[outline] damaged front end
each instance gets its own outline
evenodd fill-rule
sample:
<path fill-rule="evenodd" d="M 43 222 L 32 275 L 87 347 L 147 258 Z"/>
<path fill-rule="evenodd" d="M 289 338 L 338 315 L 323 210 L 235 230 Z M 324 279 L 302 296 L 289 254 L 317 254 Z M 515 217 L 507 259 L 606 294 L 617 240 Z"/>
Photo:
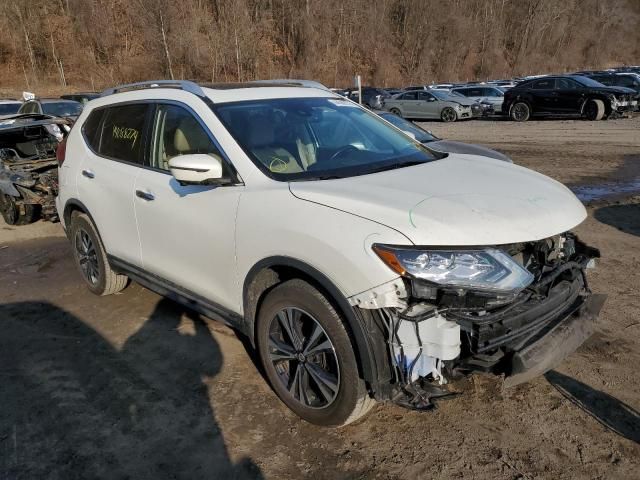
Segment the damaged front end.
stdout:
<path fill-rule="evenodd" d="M 59 142 L 64 136 L 68 128 L 67 120 L 40 115 L 17 115 L 0 121 L 0 189 L 2 213 L 7 223 L 13 224 L 26 223 L 22 219 L 32 219 L 37 215 L 52 221 L 57 219 L 55 201 L 58 191 L 58 176 L 56 150 Z"/>
<path fill-rule="evenodd" d="M 451 382 L 470 373 L 480 371 L 506 376 L 505 386 L 517 385 L 543 373 L 554 367 L 581 345 L 593 333 L 595 321 L 606 297 L 591 294 L 585 272 L 600 255 L 598 250 L 587 246 L 570 232 L 539 241 L 474 249 L 436 249 L 426 250 L 379 245 L 373 247 L 380 258 L 402 277 L 393 283 L 394 297 L 386 286 L 352 297 L 352 302 L 367 324 L 369 333 L 377 329 L 379 339 L 384 339 L 386 359 L 389 365 L 387 386 L 378 387 L 377 398 L 391 399 L 404 406 L 415 409 L 431 408 L 434 401 L 455 393 L 450 387 Z"/>

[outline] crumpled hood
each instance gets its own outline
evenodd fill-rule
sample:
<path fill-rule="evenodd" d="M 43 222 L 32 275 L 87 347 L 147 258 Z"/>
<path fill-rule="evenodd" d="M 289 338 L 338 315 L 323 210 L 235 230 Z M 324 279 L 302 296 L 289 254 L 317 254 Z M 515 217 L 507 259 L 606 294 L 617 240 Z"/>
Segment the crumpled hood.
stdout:
<path fill-rule="evenodd" d="M 534 171 L 501 161 L 469 155 L 451 154 L 446 158 L 419 165 L 372 174 L 342 179 L 290 183 L 290 190 L 296 197 L 345 211 L 385 225 L 402 233 L 415 244 L 429 246 L 497 245 L 539 240 L 572 229 L 586 218 L 586 209 L 570 190 L 560 183 Z"/>

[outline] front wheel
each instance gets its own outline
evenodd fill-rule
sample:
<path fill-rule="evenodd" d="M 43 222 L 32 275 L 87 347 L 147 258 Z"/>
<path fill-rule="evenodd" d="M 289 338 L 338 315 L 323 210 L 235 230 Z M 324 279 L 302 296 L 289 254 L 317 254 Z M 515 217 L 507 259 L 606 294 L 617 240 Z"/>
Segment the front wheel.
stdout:
<path fill-rule="evenodd" d="M 400 110 L 396 108 L 392 108 L 391 110 L 390 108 L 390 113 L 391 113 L 400 117 L 403 117 L 401 112 Z"/>
<path fill-rule="evenodd" d="M 528 104 L 524 102 L 516 102 L 511 106 L 510 116 L 513 121 L 522 122 L 528 121 L 531 115 L 531 111 Z"/>
<path fill-rule="evenodd" d="M 445 107 L 441 112 L 441 120 L 444 122 L 454 122 L 458 119 L 457 114 L 454 109 L 450 107 Z"/>
<path fill-rule="evenodd" d="M 591 99 L 586 103 L 584 111 L 585 116 L 588 120 L 593 121 L 598 121 L 603 119 L 605 115 L 605 106 L 603 101 L 598 99 Z"/>
<path fill-rule="evenodd" d="M 276 394 L 291 410 L 308 422 L 324 426 L 341 426 L 352 422 L 366 414 L 375 402 L 367 393 L 364 383 L 359 376 L 354 350 L 341 317 L 323 294 L 303 280 L 296 279 L 285 282 L 273 289 L 264 300 L 258 315 L 256 335 L 260 359 L 270 383 Z"/>

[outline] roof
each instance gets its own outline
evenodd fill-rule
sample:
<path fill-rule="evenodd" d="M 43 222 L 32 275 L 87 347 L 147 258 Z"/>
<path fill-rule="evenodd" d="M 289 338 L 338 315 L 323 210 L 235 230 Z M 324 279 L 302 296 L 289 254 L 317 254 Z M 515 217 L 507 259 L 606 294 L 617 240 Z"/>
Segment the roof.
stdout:
<path fill-rule="evenodd" d="M 264 80 L 242 83 L 220 83 L 198 84 L 190 81 L 180 80 L 155 80 L 118 86 L 105 90 L 101 95 L 102 100 L 110 95 L 128 93 L 128 97 L 149 98 L 158 98 L 157 91 L 161 89 L 171 89 L 190 93 L 199 97 L 206 97 L 215 103 L 225 103 L 252 100 L 286 98 L 321 97 L 342 98 L 320 83 L 306 80 L 282 79 L 280 80 Z M 152 95 L 147 95 L 142 92 L 157 92 Z M 132 95 L 135 93 L 143 95 Z M 110 102 L 99 102 L 106 104 Z"/>
<path fill-rule="evenodd" d="M 338 98 L 344 98 L 329 90 L 311 87 L 304 87 L 288 85 L 264 84 L 255 85 L 243 84 L 234 84 L 233 86 L 222 88 L 213 88 L 203 85 L 203 90 L 207 97 L 211 99 L 214 103 L 223 103 L 256 100 L 284 98 L 327 97 Z"/>

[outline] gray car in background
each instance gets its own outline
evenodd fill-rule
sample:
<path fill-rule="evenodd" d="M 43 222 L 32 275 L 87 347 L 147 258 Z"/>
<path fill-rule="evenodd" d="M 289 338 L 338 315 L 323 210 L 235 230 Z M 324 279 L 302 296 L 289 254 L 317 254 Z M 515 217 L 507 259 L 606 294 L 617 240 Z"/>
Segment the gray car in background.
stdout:
<path fill-rule="evenodd" d="M 474 85 L 472 86 L 459 87 L 452 89 L 452 92 L 458 93 L 472 100 L 483 103 L 488 103 L 492 105 L 494 111 L 498 113 L 501 112 L 502 104 L 504 100 L 504 91 L 497 87 L 486 85 Z"/>
<path fill-rule="evenodd" d="M 425 130 L 408 120 L 386 111 L 378 111 L 377 114 L 385 120 L 392 124 L 422 144 L 427 145 L 430 149 L 446 153 L 470 154 L 487 157 L 507 162 L 513 163 L 511 158 L 499 152 L 480 145 L 462 143 L 462 142 L 444 140 L 437 137 L 430 132 Z"/>
<path fill-rule="evenodd" d="M 462 119 L 468 119 L 482 115 L 482 107 L 476 102 L 465 97 L 457 96 L 453 96 L 443 91 L 429 90 L 407 91 L 384 100 L 382 109 L 404 118 L 427 119 L 439 119 L 445 122 L 451 122 Z"/>

